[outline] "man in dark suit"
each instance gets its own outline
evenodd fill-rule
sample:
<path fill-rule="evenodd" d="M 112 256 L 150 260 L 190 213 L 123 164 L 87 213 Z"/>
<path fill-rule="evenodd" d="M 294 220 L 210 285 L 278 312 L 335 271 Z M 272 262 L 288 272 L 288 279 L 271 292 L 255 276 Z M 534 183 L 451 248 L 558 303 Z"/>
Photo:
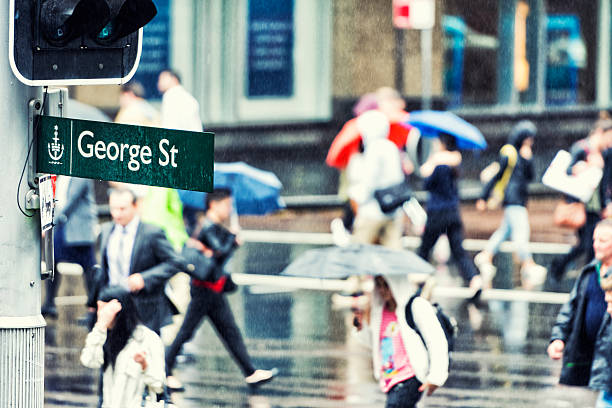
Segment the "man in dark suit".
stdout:
<path fill-rule="evenodd" d="M 54 241 L 55 263 L 65 262 L 78 264 L 82 267 L 86 289 L 90 292 L 92 282 L 91 269 L 95 262 L 95 253 L 94 249 L 95 237 L 94 227 L 97 223 L 97 215 L 94 194 L 94 187 L 93 180 L 58 175 L 55 192 L 56 204 Z M 55 298 L 60 282 L 60 276 L 58 272 L 52 280 L 47 280 L 46 300 L 40 311 L 44 316 L 57 317 L 57 310 L 55 304 Z"/>
<path fill-rule="evenodd" d="M 126 287 L 133 295 L 142 322 L 152 330 L 159 334 L 162 327 L 172 322 L 172 314 L 177 312 L 174 306 L 167 297 L 164 291 L 167 280 L 184 266 L 160 228 L 140 221 L 135 195 L 130 189 L 118 189 L 111 192 L 109 199 L 109 205 L 113 222 L 103 225 L 101 235 L 101 275 L 98 287 L 109 285 L 118 285 Z"/>

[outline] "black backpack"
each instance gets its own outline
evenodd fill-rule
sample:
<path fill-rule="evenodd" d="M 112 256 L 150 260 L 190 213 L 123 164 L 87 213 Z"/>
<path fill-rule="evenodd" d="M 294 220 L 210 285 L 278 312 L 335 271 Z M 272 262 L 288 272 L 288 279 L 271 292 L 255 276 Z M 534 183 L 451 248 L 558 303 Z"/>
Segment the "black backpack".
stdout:
<path fill-rule="evenodd" d="M 438 303 L 433 303 L 432 305 L 435 310 L 436 316 L 443 330 L 447 340 L 448 346 L 449 357 L 450 359 L 450 354 L 454 349 L 454 344 L 458 331 L 456 319 L 446 314 Z M 407 323 L 411 328 L 417 332 L 423 341 L 424 344 L 426 344 L 420 332 L 415 323 L 411 308 L 414 300 L 419 294 L 414 294 L 407 303 L 405 309 L 405 314 Z"/>

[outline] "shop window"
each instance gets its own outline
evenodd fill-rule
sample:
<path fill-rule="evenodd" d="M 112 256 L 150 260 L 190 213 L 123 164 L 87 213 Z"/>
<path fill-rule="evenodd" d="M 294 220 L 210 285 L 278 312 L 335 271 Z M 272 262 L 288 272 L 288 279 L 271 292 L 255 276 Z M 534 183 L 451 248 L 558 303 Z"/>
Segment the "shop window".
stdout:
<path fill-rule="evenodd" d="M 547 50 L 546 67 L 546 104 L 553 105 L 589 104 L 595 101 L 597 26 L 597 2 L 578 2 L 566 0 L 562 1 L 548 1 L 546 5 L 547 18 L 546 25 Z"/>
<path fill-rule="evenodd" d="M 484 0 L 452 0 L 447 2 L 442 20 L 442 27 L 445 41 L 444 46 L 444 90 L 450 107 L 463 105 L 486 104 L 495 104 L 497 91 L 498 15 L 498 11 L 496 3 Z"/>

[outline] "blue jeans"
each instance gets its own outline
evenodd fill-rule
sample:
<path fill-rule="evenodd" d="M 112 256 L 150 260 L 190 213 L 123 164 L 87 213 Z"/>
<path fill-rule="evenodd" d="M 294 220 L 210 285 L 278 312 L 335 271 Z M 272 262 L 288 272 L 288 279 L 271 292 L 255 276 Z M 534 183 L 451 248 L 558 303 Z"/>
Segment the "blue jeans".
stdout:
<path fill-rule="evenodd" d="M 526 207 L 518 205 L 509 205 L 504 208 L 504 214 L 502 223 L 490 238 L 486 246 L 486 251 L 494 255 L 498 252 L 500 245 L 510 237 L 516 246 L 519 259 L 523 262 L 532 258 L 531 254 L 528 247 L 530 236 L 530 228 L 527 211 Z"/>
<path fill-rule="evenodd" d="M 605 391 L 601 391 L 598 398 L 596 403 L 595 408 L 612 408 L 612 393 L 609 393 Z"/>
<path fill-rule="evenodd" d="M 422 392 L 418 391 L 418 388 L 423 384 L 415 378 L 415 376 L 392 387 L 387 393 L 387 398 L 385 408 L 414 408 L 422 396 Z"/>

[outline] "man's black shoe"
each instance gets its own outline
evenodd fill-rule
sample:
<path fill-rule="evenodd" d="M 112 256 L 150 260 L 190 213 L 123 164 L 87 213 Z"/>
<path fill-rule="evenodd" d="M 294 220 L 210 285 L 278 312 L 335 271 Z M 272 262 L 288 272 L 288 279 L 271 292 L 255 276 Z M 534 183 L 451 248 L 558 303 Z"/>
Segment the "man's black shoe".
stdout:
<path fill-rule="evenodd" d="M 41 309 L 41 314 L 45 317 L 54 318 L 52 319 L 57 319 L 58 315 L 58 313 L 55 305 L 44 305 Z"/>

